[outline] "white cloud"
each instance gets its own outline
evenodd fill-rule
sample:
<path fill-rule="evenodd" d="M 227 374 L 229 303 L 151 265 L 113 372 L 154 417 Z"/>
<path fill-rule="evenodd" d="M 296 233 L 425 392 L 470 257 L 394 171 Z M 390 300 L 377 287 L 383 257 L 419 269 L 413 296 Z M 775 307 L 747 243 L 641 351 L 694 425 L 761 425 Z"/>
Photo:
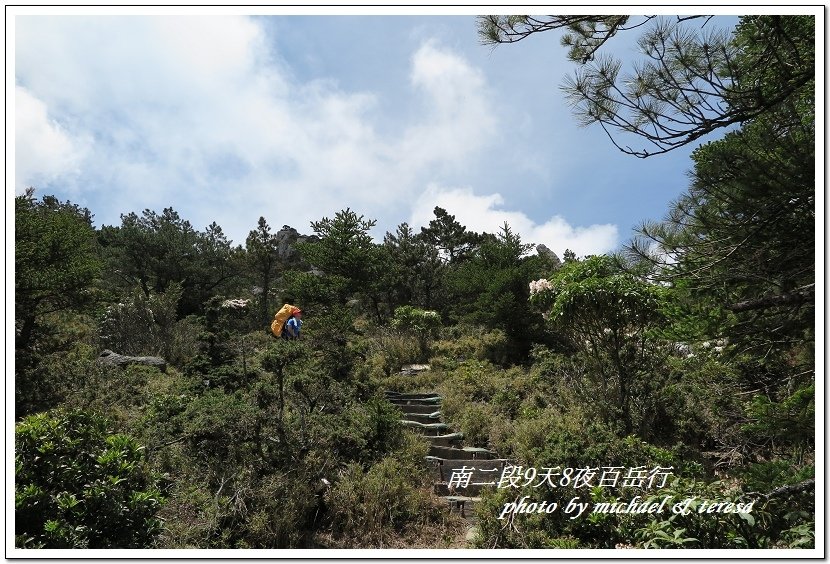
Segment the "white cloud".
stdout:
<path fill-rule="evenodd" d="M 243 16 L 166 17 L 16 17 L 17 142 L 17 176 L 23 184 L 33 183 L 85 195 L 78 203 L 89 206 L 101 223 L 119 223 L 119 213 L 172 206 L 200 229 L 215 219 L 235 242 L 242 242 L 262 214 L 276 230 L 285 222 L 305 231 L 310 221 L 349 206 L 373 218 L 391 210 L 400 213 L 414 202 L 420 186 L 474 166 L 476 156 L 496 139 L 497 120 L 483 74 L 460 56 L 433 42 L 424 43 L 412 56 L 410 82 L 414 111 L 399 128 L 381 128 L 375 92 L 345 92 L 331 79 L 301 83 L 274 51 L 259 21 Z M 28 120 L 40 124 L 24 133 L 20 127 Z"/>
<path fill-rule="evenodd" d="M 16 167 L 15 191 L 18 195 L 31 185 L 45 183 L 59 177 L 76 175 L 79 171 L 79 165 L 84 155 L 87 143 L 86 139 L 73 139 L 60 124 L 49 118 L 46 105 L 35 97 L 24 88 L 17 86 L 15 90 L 15 98 L 16 110 L 15 114 L 16 132 L 15 169 Z"/>
<path fill-rule="evenodd" d="M 411 85 L 424 94 L 423 103 L 426 109 L 424 121 L 410 128 L 402 139 L 400 153 L 408 155 L 408 173 L 423 167 L 441 165 L 460 167 L 469 166 L 468 157 L 492 141 L 496 133 L 495 111 L 490 102 L 483 74 L 460 57 L 440 47 L 431 40 L 421 46 L 412 58 Z"/>
<path fill-rule="evenodd" d="M 500 194 L 476 195 L 471 188 L 444 188 L 432 183 L 420 196 L 412 213 L 411 222 L 412 226 L 426 226 L 434 216 L 433 211 L 436 206 L 444 208 L 471 231 L 496 233 L 505 222 L 527 242 L 537 244 L 543 243 L 561 257 L 566 249 L 570 249 L 580 256 L 605 253 L 615 249 L 619 241 L 618 228 L 613 224 L 593 225 L 585 227 L 573 227 L 562 216 L 555 215 L 541 225 L 535 222 L 522 212 L 499 209 L 505 201 Z"/>

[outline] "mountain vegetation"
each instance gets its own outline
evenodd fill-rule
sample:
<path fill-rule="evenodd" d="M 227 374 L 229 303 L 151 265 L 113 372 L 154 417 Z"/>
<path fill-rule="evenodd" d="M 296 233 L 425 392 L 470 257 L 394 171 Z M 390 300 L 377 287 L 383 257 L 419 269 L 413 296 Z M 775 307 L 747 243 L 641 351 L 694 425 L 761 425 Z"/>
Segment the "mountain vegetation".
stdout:
<path fill-rule="evenodd" d="M 719 127 L 728 127 L 723 138 L 700 145 L 692 154 L 690 184 L 661 221 L 645 222 L 621 253 L 560 259 L 504 225 L 495 233 L 473 233 L 440 206 L 419 233 L 404 222 L 378 242 L 369 235 L 376 222 L 347 207 L 311 223 L 308 236 L 287 225 L 275 232 L 263 216 L 242 245 L 233 246 L 216 222 L 200 231 L 173 209 L 123 213 L 120 225 L 94 227 L 93 211 L 31 190 L 15 198 L 15 545 L 20 548 L 440 548 L 465 546 L 463 524 L 432 491 L 425 440 L 401 426 L 401 412 L 383 396 L 386 390 L 440 393 L 445 417 L 471 444 L 492 450 L 521 468 L 671 468 L 670 479 L 648 496 L 696 500 L 687 514 L 592 513 L 573 520 L 561 512 L 499 518 L 505 505 L 524 496 L 564 506 L 575 497 L 598 504 L 630 499 L 633 490 L 583 486 L 571 480 L 541 489 L 532 480 L 483 492 L 473 546 L 491 548 L 794 548 L 815 546 L 815 139 L 814 21 L 802 16 L 745 16 L 732 35 L 704 41 L 663 22 L 644 38 L 656 62 L 642 68 L 642 85 L 617 91 L 612 62 L 597 62 L 606 35 L 626 31 L 627 19 L 587 17 L 556 20 L 491 16 L 479 21 L 490 40 L 507 43 L 549 29 L 568 29 L 574 62 L 590 67 L 570 86 L 580 112 L 603 124 L 629 123 L 624 132 L 661 131 L 649 151 L 666 151 Z M 297 341 L 274 338 L 269 321 L 284 302 L 302 307 L 305 324 Z M 165 366 L 111 366 L 98 360 L 104 348 L 126 355 L 163 357 Z M 702 500 L 755 504 L 749 514 L 699 510 Z M 686 82 L 719 87 L 707 98 L 688 92 Z M 431 370 L 412 376 L 400 372 L 409 363 L 429 363 Z"/>

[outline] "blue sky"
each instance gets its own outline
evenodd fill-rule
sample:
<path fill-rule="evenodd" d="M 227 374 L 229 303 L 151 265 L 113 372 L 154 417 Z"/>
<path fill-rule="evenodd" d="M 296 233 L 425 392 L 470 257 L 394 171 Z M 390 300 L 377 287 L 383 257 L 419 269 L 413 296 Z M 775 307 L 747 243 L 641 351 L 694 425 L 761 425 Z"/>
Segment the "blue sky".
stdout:
<path fill-rule="evenodd" d="M 485 47 L 478 43 L 474 16 L 61 16 L 17 16 L 15 23 L 15 193 L 34 185 L 37 195 L 52 194 L 90 208 L 98 225 L 119 225 L 121 213 L 172 207 L 200 230 L 215 220 L 235 243 L 241 243 L 263 215 L 275 231 L 286 223 L 308 234 L 310 222 L 348 206 L 377 221 L 376 238 L 405 220 L 416 228 L 429 222 L 435 204 L 444 207 L 472 230 L 495 232 L 505 220 L 529 242 L 543 243 L 560 254 L 569 247 L 579 255 L 611 251 L 627 240 L 640 220 L 662 218 L 669 204 L 686 188 L 691 147 L 643 160 L 620 153 L 598 127 L 579 128 L 558 86 L 574 69 L 553 31 L 511 46 Z M 616 37 L 605 46 L 622 58 L 635 56 L 635 34 Z"/>

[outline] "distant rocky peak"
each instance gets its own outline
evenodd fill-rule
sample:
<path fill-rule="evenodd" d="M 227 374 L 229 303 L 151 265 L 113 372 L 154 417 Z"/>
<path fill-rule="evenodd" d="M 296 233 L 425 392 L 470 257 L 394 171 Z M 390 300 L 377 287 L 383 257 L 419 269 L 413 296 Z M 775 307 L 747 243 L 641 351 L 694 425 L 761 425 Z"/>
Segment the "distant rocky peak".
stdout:
<path fill-rule="evenodd" d="M 547 257 L 551 259 L 557 268 L 562 264 L 558 256 L 544 244 L 538 244 L 536 247 L 537 254 L 542 257 Z"/>
<path fill-rule="evenodd" d="M 318 237 L 314 235 L 302 235 L 294 228 L 285 224 L 275 235 L 276 240 L 277 252 L 280 261 L 287 262 L 292 262 L 299 259 L 296 249 L 296 244 L 300 243 L 317 241 Z"/>

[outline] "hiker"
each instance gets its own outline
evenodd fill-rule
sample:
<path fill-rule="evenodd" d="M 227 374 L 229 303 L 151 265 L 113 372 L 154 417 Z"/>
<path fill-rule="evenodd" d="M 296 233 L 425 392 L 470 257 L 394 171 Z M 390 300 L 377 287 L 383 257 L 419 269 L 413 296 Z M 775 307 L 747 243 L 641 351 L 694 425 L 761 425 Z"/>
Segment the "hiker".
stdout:
<path fill-rule="evenodd" d="M 291 304 L 286 303 L 277 311 L 271 324 L 271 332 L 274 337 L 289 340 L 294 340 L 299 339 L 302 322 L 302 311 L 297 307 Z"/>
<path fill-rule="evenodd" d="M 288 320 L 284 324 L 281 336 L 283 339 L 290 340 L 298 340 L 300 337 L 300 332 L 302 325 L 302 309 L 296 308 L 292 313 Z"/>

